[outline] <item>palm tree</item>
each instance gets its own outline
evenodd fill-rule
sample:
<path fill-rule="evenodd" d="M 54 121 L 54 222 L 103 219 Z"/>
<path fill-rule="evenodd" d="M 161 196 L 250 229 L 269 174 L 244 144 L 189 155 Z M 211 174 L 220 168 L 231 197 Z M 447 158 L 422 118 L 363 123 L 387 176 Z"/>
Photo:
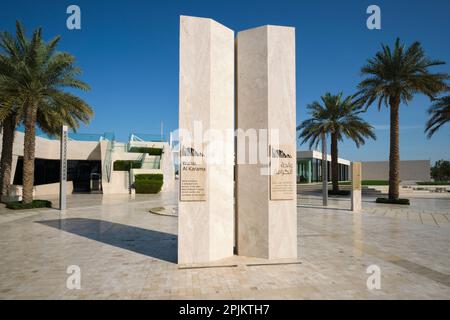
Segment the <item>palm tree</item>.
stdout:
<path fill-rule="evenodd" d="M 450 121 L 450 96 L 444 96 L 443 98 L 437 99 L 429 109 L 428 112 L 431 116 L 427 123 L 425 132 L 427 132 L 427 138 L 431 138 L 432 136 L 441 126 Z"/>
<path fill-rule="evenodd" d="M 90 89 L 88 85 L 77 78 L 82 71 L 74 65 L 75 58 L 70 54 L 62 52 L 56 52 L 56 47 L 61 37 L 56 37 L 47 43 L 41 37 L 42 32 L 41 28 L 34 31 L 31 40 L 27 39 L 22 26 L 18 21 L 16 31 L 15 50 L 23 55 L 21 61 L 12 71 L 9 64 L 0 59 L 0 76 L 3 80 L 0 84 L 0 92 L 4 97 L 0 111 L 0 120 L 7 118 L 11 114 L 17 114 L 24 124 L 25 129 L 24 142 L 23 181 L 23 203 L 31 203 L 33 199 L 32 195 L 34 180 L 35 135 L 36 123 L 45 132 L 54 134 L 60 130 L 61 125 L 65 124 L 72 128 L 77 128 L 80 121 L 87 123 L 93 114 L 92 108 L 80 98 L 63 90 L 67 88 L 86 90 Z"/>
<path fill-rule="evenodd" d="M 377 101 L 378 109 L 383 105 L 390 108 L 390 144 L 389 167 L 389 200 L 399 199 L 400 166 L 399 145 L 399 107 L 401 102 L 408 104 L 416 93 L 422 93 L 432 98 L 437 94 L 445 90 L 447 86 L 445 82 L 449 77 L 447 73 L 433 73 L 429 72 L 430 67 L 444 64 L 444 62 L 427 58 L 420 43 L 416 42 L 406 49 L 397 37 L 393 50 L 388 45 L 382 45 L 382 50 L 377 52 L 375 57 L 371 58 L 361 70 L 362 75 L 367 77 L 361 81 L 358 87 L 359 102 L 367 108 Z"/>
<path fill-rule="evenodd" d="M 344 99 L 342 97 L 342 93 L 335 95 L 328 93 L 321 97 L 322 103 L 316 101 L 307 106 L 311 118 L 304 121 L 297 127 L 297 131 L 301 131 L 299 136 L 302 140 L 301 144 L 309 141 L 309 147 L 317 146 L 321 139 L 322 134 L 329 134 L 331 137 L 331 156 L 332 182 L 333 192 L 337 193 L 339 189 L 338 160 L 338 143 L 345 137 L 354 141 L 358 148 L 365 143 L 365 138 L 369 138 L 376 139 L 372 126 L 360 117 L 360 109 L 351 96 Z"/>
<path fill-rule="evenodd" d="M 0 202 L 8 195 L 8 191 L 11 178 L 13 144 L 14 142 L 14 134 L 18 121 L 18 116 L 15 112 L 11 112 L 1 121 L 2 125 L 2 148 L 0 164 Z M 0 47 L 7 55 L 0 54 L 0 90 L 5 88 L 7 83 L 5 82 L 7 78 L 14 76 L 15 71 L 18 67 L 23 56 L 16 44 L 13 37 L 8 32 L 2 32 L 0 35 Z M 0 91 L 0 109 L 6 109 L 5 102 L 11 98 L 6 92 Z M 11 100 L 11 109 L 15 108 L 14 102 Z"/>
<path fill-rule="evenodd" d="M 4 201 L 4 200 L 9 194 L 9 187 L 11 179 L 12 171 L 12 157 L 13 153 L 14 133 L 17 123 L 17 118 L 14 114 L 10 114 L 2 123 L 2 147 L 0 165 L 0 201 Z"/>

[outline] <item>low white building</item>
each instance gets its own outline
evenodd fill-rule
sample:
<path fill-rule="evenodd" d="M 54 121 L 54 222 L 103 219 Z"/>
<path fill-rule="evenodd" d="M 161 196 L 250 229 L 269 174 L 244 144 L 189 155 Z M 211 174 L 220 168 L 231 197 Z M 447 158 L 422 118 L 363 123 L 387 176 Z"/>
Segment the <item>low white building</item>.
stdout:
<path fill-rule="evenodd" d="M 305 183 L 318 182 L 322 181 L 322 153 L 318 151 L 312 150 L 310 151 L 297 151 L 297 181 L 300 183 Z M 402 160 L 400 163 L 400 180 L 403 182 L 426 181 L 430 181 L 430 160 Z M 362 161 L 362 180 L 389 180 L 389 161 Z M 350 180 L 350 170 L 351 161 L 342 158 L 338 158 L 338 171 L 339 181 L 346 181 Z M 331 181 L 331 155 L 327 153 L 327 164 L 328 180 Z"/>
<path fill-rule="evenodd" d="M 145 173 L 154 173 L 163 174 L 164 183 L 161 192 L 173 191 L 175 186 L 175 171 L 173 154 L 168 142 L 163 141 L 156 136 L 131 134 L 128 142 L 124 143 L 115 141 L 113 134 L 96 135 L 84 134 L 70 134 L 67 149 L 67 162 L 68 172 L 67 193 L 74 193 L 78 192 L 87 193 L 92 192 L 105 194 L 128 193 L 133 192 L 134 175 Z M 34 191 L 35 196 L 58 194 L 59 190 L 60 166 L 60 140 L 36 136 Z M 11 185 L 11 194 L 20 197 L 22 188 L 23 156 L 23 149 L 24 133 L 16 130 L 13 151 Z M 131 169 L 123 169 L 123 161 L 132 161 Z M 139 148 L 152 148 L 153 156 Z M 117 162 L 122 162 L 121 169 Z M 2 138 L 0 134 L 0 151 Z"/>
<path fill-rule="evenodd" d="M 322 181 L 322 153 L 318 151 L 314 150 L 310 150 L 306 151 L 297 151 L 297 183 L 305 183 L 318 182 Z M 349 160 L 338 158 L 338 175 L 339 181 L 348 181 L 350 178 L 350 167 L 351 163 Z M 329 181 L 331 181 L 331 155 L 327 153 L 327 176 Z"/>

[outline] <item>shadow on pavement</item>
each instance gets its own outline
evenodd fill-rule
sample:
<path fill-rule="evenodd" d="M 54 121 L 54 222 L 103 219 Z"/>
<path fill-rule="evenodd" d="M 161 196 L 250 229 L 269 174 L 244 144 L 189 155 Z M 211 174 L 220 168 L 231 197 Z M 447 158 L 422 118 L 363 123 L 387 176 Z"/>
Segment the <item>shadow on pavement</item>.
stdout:
<path fill-rule="evenodd" d="M 94 240 L 117 247 L 128 250 L 172 263 L 177 263 L 177 235 L 151 230 L 141 228 L 97 219 L 77 218 L 69 218 L 65 219 L 37 221 L 38 223 L 74 234 Z"/>

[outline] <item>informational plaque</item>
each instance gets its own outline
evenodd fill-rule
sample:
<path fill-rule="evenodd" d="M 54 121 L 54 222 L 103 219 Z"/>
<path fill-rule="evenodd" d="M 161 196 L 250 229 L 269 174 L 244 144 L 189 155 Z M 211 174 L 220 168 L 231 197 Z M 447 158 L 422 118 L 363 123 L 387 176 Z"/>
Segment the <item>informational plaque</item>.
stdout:
<path fill-rule="evenodd" d="M 355 190 L 361 190 L 361 163 L 359 162 L 353 162 L 352 169 L 352 189 Z"/>
<path fill-rule="evenodd" d="M 206 193 L 207 183 L 207 169 L 204 155 L 202 151 L 192 147 L 182 146 L 180 152 L 180 201 L 189 201 L 193 202 L 198 201 L 206 201 L 207 199 Z"/>
<path fill-rule="evenodd" d="M 296 187 L 295 183 L 296 165 L 295 149 L 290 145 L 281 145 L 277 146 L 270 146 L 269 153 L 270 151 L 270 200 L 294 200 L 296 196 Z"/>

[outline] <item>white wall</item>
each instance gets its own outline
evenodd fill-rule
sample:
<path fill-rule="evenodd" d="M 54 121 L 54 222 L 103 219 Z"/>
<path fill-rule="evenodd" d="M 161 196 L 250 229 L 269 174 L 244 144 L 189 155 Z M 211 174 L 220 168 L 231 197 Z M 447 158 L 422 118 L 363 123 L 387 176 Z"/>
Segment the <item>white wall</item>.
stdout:
<path fill-rule="evenodd" d="M 400 162 L 400 180 L 405 181 L 430 181 L 430 160 L 404 160 Z M 362 163 L 362 180 L 389 180 L 389 161 L 367 161 Z"/>
<path fill-rule="evenodd" d="M 53 184 L 49 184 L 34 186 L 33 189 L 33 196 L 36 197 L 51 195 L 55 195 L 59 194 L 59 183 L 51 183 Z M 16 200 L 20 201 L 22 196 L 22 186 L 15 185 L 11 185 L 13 186 L 10 186 L 10 192 L 11 200 Z M 66 190 L 67 194 L 71 194 L 73 191 L 73 185 L 72 181 L 67 181 L 66 184 Z"/>
<path fill-rule="evenodd" d="M 164 184 L 163 182 L 162 192 L 167 192 L 174 191 L 175 185 L 175 172 L 173 160 L 173 156 L 169 144 L 165 142 L 157 142 L 153 143 L 145 142 L 132 142 L 132 146 L 163 148 L 163 152 L 161 157 L 160 168 L 158 169 L 131 169 L 131 177 L 128 176 L 128 172 L 124 172 L 116 171 L 112 171 L 111 181 L 109 183 L 105 180 L 103 180 L 103 193 L 128 193 L 130 184 L 134 183 L 134 176 L 137 174 L 158 173 L 163 174 L 164 178 Z M 116 143 L 112 156 L 112 162 L 119 160 L 140 160 L 142 157 L 142 153 L 126 152 L 126 144 L 122 143 Z"/>
<path fill-rule="evenodd" d="M 111 174 L 111 179 L 109 183 L 103 181 L 102 185 L 103 189 L 103 194 L 124 194 L 129 193 L 129 172 L 125 171 L 112 171 Z"/>
<path fill-rule="evenodd" d="M 111 167 L 111 178 L 108 183 L 105 170 L 105 162 L 107 154 L 108 141 L 68 141 L 67 154 L 69 160 L 97 160 L 101 161 L 102 181 L 103 193 L 107 194 L 122 193 L 129 193 L 129 172 L 113 171 Z M 162 173 L 164 176 L 164 182 L 162 191 L 173 191 L 175 182 L 173 156 L 169 144 L 165 142 L 132 142 L 132 146 L 145 147 L 163 148 L 163 153 L 161 158 L 160 169 L 141 169 L 148 173 Z M 60 140 L 52 140 L 36 136 L 35 158 L 57 160 L 60 158 Z M 142 158 L 142 154 L 126 152 L 127 143 L 115 143 L 115 147 L 111 155 L 112 165 L 117 160 L 138 160 Z M 13 157 L 11 183 L 13 182 L 18 157 L 23 155 L 23 151 L 24 133 L 16 131 L 13 149 Z M 35 196 L 53 194 L 58 194 L 59 190 L 59 183 L 51 184 L 35 186 Z M 73 192 L 73 186 L 72 182 L 68 182 L 67 193 Z M 0 133 L 0 153 L 1 151 L 2 136 Z M 21 195 L 21 187 L 17 187 L 18 194 Z M 145 173 L 143 171 L 135 173 Z"/>
<path fill-rule="evenodd" d="M 67 150 L 68 152 L 68 159 L 73 160 L 101 160 L 101 150 L 99 142 L 95 141 L 69 141 Z M 47 139 L 40 137 L 36 137 L 35 157 L 45 159 L 59 159 L 60 155 L 60 141 Z M 15 135 L 15 139 L 13 147 L 13 155 L 19 156 L 23 156 L 24 133 L 16 131 Z"/>

